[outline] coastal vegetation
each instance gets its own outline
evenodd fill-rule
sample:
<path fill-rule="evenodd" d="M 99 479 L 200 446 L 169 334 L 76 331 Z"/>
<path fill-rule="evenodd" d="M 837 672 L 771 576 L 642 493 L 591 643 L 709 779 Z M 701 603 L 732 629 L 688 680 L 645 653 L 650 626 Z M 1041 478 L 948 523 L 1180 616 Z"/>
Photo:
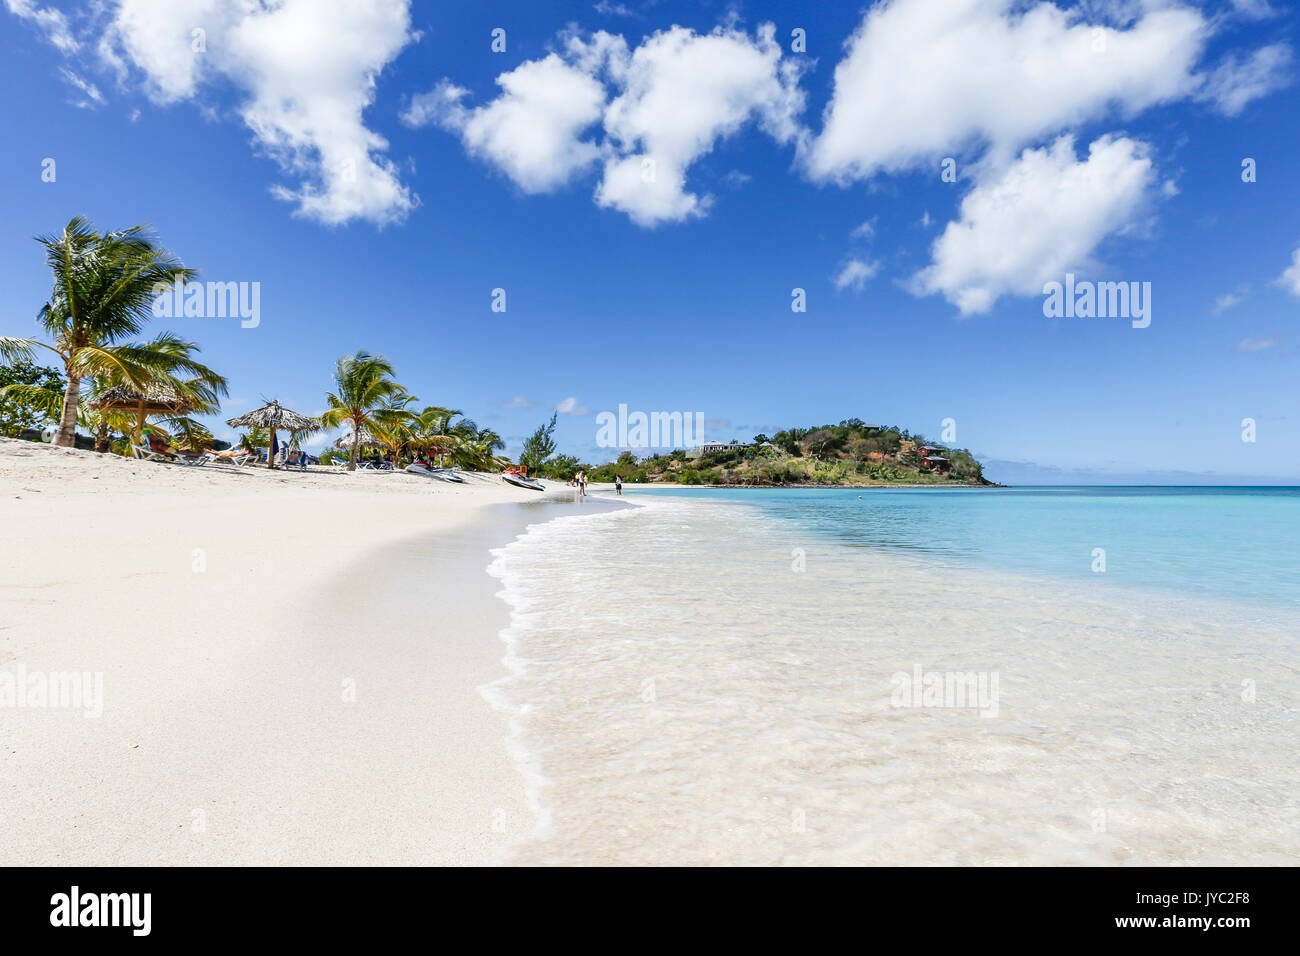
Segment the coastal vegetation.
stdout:
<path fill-rule="evenodd" d="M 14 437 L 27 430 L 39 429 L 54 419 L 51 410 L 59 408 L 64 389 L 63 377 L 57 369 L 20 359 L 9 364 L 0 364 L 0 436 Z"/>
<path fill-rule="evenodd" d="M 848 419 L 835 424 L 785 429 L 772 435 L 758 434 L 751 442 L 707 443 L 692 451 L 678 449 L 639 457 L 629 450 L 621 453 L 616 460 L 600 465 L 583 464 L 571 456 L 553 455 L 537 471 L 546 476 L 566 481 L 581 470 L 593 481 L 611 481 L 617 476 L 625 482 L 698 484 L 725 486 L 849 486 L 886 484 L 985 485 L 981 464 L 968 450 L 945 446 L 900 427 L 868 424 L 859 419 Z"/>

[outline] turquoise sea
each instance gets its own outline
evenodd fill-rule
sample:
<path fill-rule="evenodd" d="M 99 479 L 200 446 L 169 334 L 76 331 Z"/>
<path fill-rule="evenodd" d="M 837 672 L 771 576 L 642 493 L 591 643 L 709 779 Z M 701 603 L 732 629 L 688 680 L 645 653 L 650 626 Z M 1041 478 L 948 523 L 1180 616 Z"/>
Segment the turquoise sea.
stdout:
<path fill-rule="evenodd" d="M 744 490 L 632 489 L 618 510 L 540 521 L 495 554 L 491 569 L 513 614 L 504 638 L 510 675 L 484 692 L 513 715 L 512 748 L 529 780 L 541 823 L 506 856 L 518 863 L 1199 865 L 1292 864 L 1300 857 L 1300 782 L 1295 743 L 1300 733 L 1300 491 L 1288 488 L 1105 488 Z"/>
<path fill-rule="evenodd" d="M 634 489 L 636 494 L 663 494 L 707 500 L 738 502 L 853 546 L 900 552 L 978 566 L 1069 577 L 1089 577 L 1129 585 L 1300 607 L 1300 487 L 1147 487 L 1045 486 L 1001 489 Z M 1104 550 L 1103 573 L 1094 550 Z"/>

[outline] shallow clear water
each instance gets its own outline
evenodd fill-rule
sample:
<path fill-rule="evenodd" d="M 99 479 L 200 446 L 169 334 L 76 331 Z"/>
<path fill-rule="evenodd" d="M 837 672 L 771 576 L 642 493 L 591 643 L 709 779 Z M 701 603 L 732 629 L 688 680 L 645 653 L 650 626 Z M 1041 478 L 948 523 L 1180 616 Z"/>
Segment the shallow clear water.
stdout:
<path fill-rule="evenodd" d="M 520 863 L 647 863 L 1128 864 L 1293 863 L 1300 855 L 1296 734 L 1300 703 L 1299 622 L 1276 580 L 1251 583 L 1236 528 L 1250 508 L 1232 500 L 1190 503 L 1204 517 L 1177 525 L 1230 532 L 1226 549 L 1191 541 L 1180 557 L 1171 529 L 1157 543 L 1132 530 L 1170 504 L 1088 499 L 1094 519 L 1070 518 L 1067 495 L 1021 496 L 1021 509 L 996 501 L 1002 492 L 869 492 L 835 492 L 633 494 L 636 508 L 541 523 L 499 552 L 491 568 L 513 613 L 507 639 L 512 676 L 487 688 L 488 697 L 514 714 L 514 748 L 529 776 L 542 823 L 506 857 Z M 998 564 L 1014 536 L 1081 555 L 1082 572 L 1070 560 Z M 1284 515 L 1297 506 L 1292 497 L 1257 495 L 1258 508 Z M 1198 591 L 1180 590 L 1172 565 L 1190 563 Z M 1107 573 L 1090 572 L 1092 546 L 1108 548 Z M 938 693 L 903 694 L 916 678 L 940 683 Z M 1099 514 L 1110 532 L 1101 542 L 1083 539 Z M 1214 585 L 1216 573 L 1248 584 L 1247 592 Z M 983 693 L 961 695 L 965 674 Z M 1149 571 L 1134 575 L 1134 554 Z M 1201 568 L 1214 555 L 1215 575 Z"/>
<path fill-rule="evenodd" d="M 1094 576 L 1094 549 L 1105 550 L 1105 581 L 1191 593 L 1300 606 L 1300 488 L 1124 487 L 1077 486 L 998 489 L 838 489 L 666 490 L 637 489 L 637 494 L 666 494 L 694 499 L 740 502 L 854 545 L 916 553 L 985 567 L 1077 577 Z"/>

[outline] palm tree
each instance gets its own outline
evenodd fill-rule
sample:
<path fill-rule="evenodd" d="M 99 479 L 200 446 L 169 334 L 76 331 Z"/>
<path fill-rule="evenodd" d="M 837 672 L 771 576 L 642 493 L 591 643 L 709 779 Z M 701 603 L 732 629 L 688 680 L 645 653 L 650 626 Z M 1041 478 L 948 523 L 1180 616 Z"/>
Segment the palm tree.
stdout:
<path fill-rule="evenodd" d="M 499 470 L 510 465 L 509 460 L 496 454 L 497 446 L 484 440 L 463 442 L 455 454 L 456 462 L 467 469 L 479 471 L 490 471 Z"/>
<path fill-rule="evenodd" d="M 473 439 L 465 444 L 466 455 L 472 456 L 475 462 L 474 467 L 478 470 L 494 470 L 507 464 L 507 460 L 495 453 L 506 448 L 506 442 L 498 433 L 491 429 L 478 429 Z"/>
<path fill-rule="evenodd" d="M 79 393 L 76 422 L 95 435 L 95 452 L 109 451 L 111 431 L 130 433 L 135 444 L 140 444 L 145 418 L 121 407 L 95 408 L 93 400 L 115 387 L 169 392 L 192 414 L 216 414 L 219 410 L 219 398 L 227 394 L 227 379 L 193 358 L 199 347 L 171 333 L 163 332 L 150 341 L 117 347 L 116 351 L 141 375 L 147 376 L 142 382 L 127 375 L 122 365 L 113 365 L 88 379 L 89 388 Z M 62 415 L 66 395 L 62 391 L 34 386 L 10 386 L 2 391 L 5 396 L 43 408 L 55 419 Z M 177 414 L 162 418 L 165 422 L 196 438 L 207 432 L 203 425 Z"/>
<path fill-rule="evenodd" d="M 143 225 L 101 235 L 85 217 L 74 217 L 59 235 L 38 237 L 54 279 L 51 295 L 36 317 L 52 341 L 52 345 L 32 339 L 0 335 L 0 358 L 31 360 L 38 346 L 53 352 L 62 360 L 66 382 L 55 445 L 73 446 L 82 378 L 98 375 L 119 375 L 135 387 L 146 387 L 152 374 L 161 370 L 199 375 L 168 358 L 169 368 L 151 364 L 161 357 L 155 352 L 115 343 L 138 334 L 151 316 L 151 306 L 160 288 L 198 276 L 156 243 Z"/>
<path fill-rule="evenodd" d="M 412 426 L 417 417 L 407 406 L 416 401 L 415 396 L 402 393 L 391 396 L 385 404 L 372 413 L 371 430 L 375 437 L 384 443 L 393 456 L 393 467 L 397 467 L 403 445 L 417 436 Z"/>
<path fill-rule="evenodd" d="M 387 405 L 390 399 L 403 395 L 406 391 L 390 377 L 394 374 L 393 365 L 384 357 L 361 351 L 354 355 L 339 358 L 335 377 L 337 392 L 326 393 L 328 408 L 319 418 L 323 428 L 336 428 L 348 423 L 353 430 L 348 469 L 355 472 L 362 427 L 371 428 L 375 426 L 374 413 Z"/>
<path fill-rule="evenodd" d="M 459 410 L 438 406 L 427 406 L 414 418 L 412 429 L 420 446 L 438 457 L 439 462 L 457 446 L 460 439 L 450 431 L 450 423 L 453 418 L 462 414 Z"/>
<path fill-rule="evenodd" d="M 440 406 L 428 406 L 417 416 L 413 427 L 421 444 L 438 455 L 440 459 L 450 456 L 454 462 L 462 467 L 478 470 L 488 470 L 499 464 L 499 457 L 493 453 L 505 447 L 505 442 L 498 433 L 490 429 L 480 429 L 474 421 L 465 417 L 461 410 Z"/>

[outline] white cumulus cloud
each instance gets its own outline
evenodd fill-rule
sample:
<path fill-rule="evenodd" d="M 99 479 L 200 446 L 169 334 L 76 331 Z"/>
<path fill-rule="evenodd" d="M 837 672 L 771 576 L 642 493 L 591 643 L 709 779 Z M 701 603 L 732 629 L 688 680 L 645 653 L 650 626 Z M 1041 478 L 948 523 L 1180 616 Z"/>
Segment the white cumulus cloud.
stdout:
<path fill-rule="evenodd" d="M 604 177 L 596 192 L 596 203 L 621 210 L 641 225 L 650 226 L 702 214 L 709 201 L 685 189 L 686 170 L 722 138 L 734 134 L 752 119 L 779 142 L 790 142 L 798 131 L 797 118 L 804 105 L 795 61 L 783 60 L 773 24 L 763 24 L 754 39 L 735 29 L 721 27 L 706 36 L 678 26 L 651 35 L 632 53 L 620 83 L 623 92 L 611 102 L 605 116 L 605 129 L 617 154 L 606 161 Z"/>
<path fill-rule="evenodd" d="M 833 95 L 825 113 L 822 133 L 809 143 L 804 159 L 813 179 L 846 182 L 934 161 L 962 148 L 987 144 L 997 161 L 1012 157 L 1019 148 L 1115 109 L 1129 116 L 1160 102 L 1192 95 L 1202 81 L 1193 71 L 1211 27 L 1198 11 L 1179 6 L 1151 10 L 1126 29 L 1080 20 L 1078 15 L 1046 2 L 1028 6 L 1008 0 L 895 0 L 874 6 L 846 45 L 846 55 L 836 67 Z"/>
<path fill-rule="evenodd" d="M 273 4 L 224 2 L 220 0 L 119 0 L 108 35 L 100 46 L 101 58 L 120 72 L 133 66 L 143 73 L 149 96 L 161 104 L 197 98 L 205 85 L 233 84 L 244 96 L 238 111 L 259 145 L 297 182 L 273 187 L 274 194 L 296 204 L 298 214 L 333 226 L 360 218 L 380 225 L 402 220 L 419 201 L 399 179 L 395 165 L 384 154 L 388 142 L 365 124 L 364 113 L 373 101 L 378 75 L 412 39 L 408 0 L 282 0 Z"/>
<path fill-rule="evenodd" d="M 470 154 L 494 164 L 527 193 L 550 192 L 596 162 L 600 153 L 595 143 L 581 138 L 584 132 L 601 118 L 606 100 L 605 88 L 595 77 L 552 54 L 540 60 L 528 61 L 496 79 L 503 92 L 489 104 L 467 109 L 461 101 L 469 92 L 447 83 L 414 98 L 401 118 L 413 128 L 433 122 L 458 133 Z"/>
<path fill-rule="evenodd" d="M 1065 134 L 1045 149 L 1028 149 L 998 177 L 979 184 L 962 199 L 959 220 L 951 222 L 931 246 L 931 264 L 912 277 L 912 290 L 919 294 L 941 293 L 964 314 L 986 313 L 1002 294 L 1039 295 L 1046 280 L 1062 280 L 1066 271 L 1084 268 L 1101 239 L 1130 225 L 1147 196 L 1155 174 L 1145 144 L 1123 137 L 1102 136 L 1091 144 L 1086 160 L 1077 160 L 1073 137 Z"/>
<path fill-rule="evenodd" d="M 601 32 L 584 37 L 574 32 L 565 37 L 562 52 L 527 62 L 497 78 L 501 91 L 493 101 L 473 108 L 463 104 L 467 92 L 446 81 L 428 93 L 415 97 L 402 118 L 413 127 L 435 122 L 458 133 L 470 153 L 494 165 L 526 192 L 551 192 L 597 163 L 602 171 L 594 196 L 596 204 L 623 212 L 640 225 L 649 227 L 705 214 L 712 197 L 693 191 L 687 180 L 690 167 L 720 141 L 753 122 L 780 143 L 790 142 L 799 134 L 798 117 L 804 106 L 797 62 L 783 57 L 773 24 L 763 24 L 753 36 L 727 25 L 706 34 L 678 26 L 655 32 L 631 50 L 623 37 Z"/>

